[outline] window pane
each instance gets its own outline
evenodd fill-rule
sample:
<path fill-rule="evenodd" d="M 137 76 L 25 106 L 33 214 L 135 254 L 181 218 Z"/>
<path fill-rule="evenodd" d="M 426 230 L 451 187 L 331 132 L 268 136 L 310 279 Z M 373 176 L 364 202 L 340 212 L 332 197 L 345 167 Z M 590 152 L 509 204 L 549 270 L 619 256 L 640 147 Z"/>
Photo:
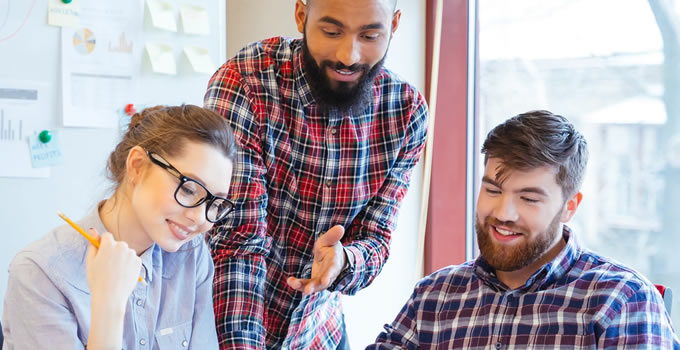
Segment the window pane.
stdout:
<path fill-rule="evenodd" d="M 675 31 L 680 27 L 679 1 L 664 2 L 635 0 L 556 0 L 546 1 L 524 0 L 484 0 L 479 2 L 479 93 L 478 140 L 483 141 L 489 130 L 509 117 L 529 110 L 546 109 L 569 118 L 588 139 L 590 154 L 589 164 L 583 189 L 584 199 L 576 215 L 568 225 L 576 230 L 579 241 L 585 246 L 637 269 L 655 283 L 680 291 L 680 275 L 675 268 L 680 265 L 680 226 L 675 219 L 680 217 L 680 138 L 680 42 Z M 676 298 L 672 318 L 680 321 L 680 298 Z M 477 169 L 484 169 L 478 158 Z"/>

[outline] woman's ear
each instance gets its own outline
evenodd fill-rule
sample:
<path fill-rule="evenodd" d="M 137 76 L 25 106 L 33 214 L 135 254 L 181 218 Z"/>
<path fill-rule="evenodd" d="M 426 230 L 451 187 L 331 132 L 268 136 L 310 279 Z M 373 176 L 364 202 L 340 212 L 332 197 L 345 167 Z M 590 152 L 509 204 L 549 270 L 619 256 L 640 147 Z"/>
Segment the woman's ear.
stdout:
<path fill-rule="evenodd" d="M 126 162 L 126 178 L 130 183 L 134 185 L 138 183 L 143 177 L 146 169 L 148 165 L 148 157 L 145 150 L 139 146 L 135 146 L 128 151 L 128 156 Z"/>

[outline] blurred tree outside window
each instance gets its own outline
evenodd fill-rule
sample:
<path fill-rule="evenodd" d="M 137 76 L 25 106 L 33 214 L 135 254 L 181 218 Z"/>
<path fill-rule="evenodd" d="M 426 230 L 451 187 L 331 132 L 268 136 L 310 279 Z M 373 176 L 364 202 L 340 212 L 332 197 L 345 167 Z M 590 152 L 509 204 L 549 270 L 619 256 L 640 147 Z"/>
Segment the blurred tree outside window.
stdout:
<path fill-rule="evenodd" d="M 576 215 L 569 224 L 577 233 L 579 241 L 588 248 L 637 269 L 654 283 L 665 285 L 680 293 L 680 201 L 680 0 L 512 0 L 480 0 L 478 4 L 479 26 L 479 107 L 477 139 L 483 141 L 489 130 L 511 116 L 531 110 L 546 109 L 569 118 L 585 136 L 589 144 L 590 158 L 583 189 L 584 199 Z M 677 325 L 680 320 L 680 298 L 675 297 L 672 317 Z M 481 173 L 483 165 L 477 148 L 477 168 Z"/>

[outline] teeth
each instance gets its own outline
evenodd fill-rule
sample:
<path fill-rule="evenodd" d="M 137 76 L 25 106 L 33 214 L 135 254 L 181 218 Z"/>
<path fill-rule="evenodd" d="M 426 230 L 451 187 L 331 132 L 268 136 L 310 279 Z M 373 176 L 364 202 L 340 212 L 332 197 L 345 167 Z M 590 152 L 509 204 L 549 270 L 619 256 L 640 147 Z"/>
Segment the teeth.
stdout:
<path fill-rule="evenodd" d="M 350 75 L 354 73 L 353 71 L 347 71 L 337 70 L 335 71 L 343 75 Z"/>
<path fill-rule="evenodd" d="M 515 235 L 516 233 L 496 227 L 497 232 L 501 234 L 502 235 L 506 236 Z"/>
<path fill-rule="evenodd" d="M 186 236 L 188 236 L 190 232 L 186 231 L 182 229 L 177 225 L 173 223 L 171 223 L 175 228 L 175 229 L 183 235 Z"/>

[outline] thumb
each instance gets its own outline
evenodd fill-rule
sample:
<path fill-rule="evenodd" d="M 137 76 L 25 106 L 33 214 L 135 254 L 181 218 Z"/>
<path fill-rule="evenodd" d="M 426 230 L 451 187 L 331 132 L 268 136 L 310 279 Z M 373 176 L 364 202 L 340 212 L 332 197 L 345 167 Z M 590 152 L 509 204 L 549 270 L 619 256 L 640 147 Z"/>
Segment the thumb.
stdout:
<path fill-rule="evenodd" d="M 344 227 L 340 225 L 336 225 L 326 232 L 320 236 L 318 240 L 317 239 L 317 244 L 321 246 L 332 246 L 336 244 L 341 240 L 343 236 L 345 231 Z"/>

